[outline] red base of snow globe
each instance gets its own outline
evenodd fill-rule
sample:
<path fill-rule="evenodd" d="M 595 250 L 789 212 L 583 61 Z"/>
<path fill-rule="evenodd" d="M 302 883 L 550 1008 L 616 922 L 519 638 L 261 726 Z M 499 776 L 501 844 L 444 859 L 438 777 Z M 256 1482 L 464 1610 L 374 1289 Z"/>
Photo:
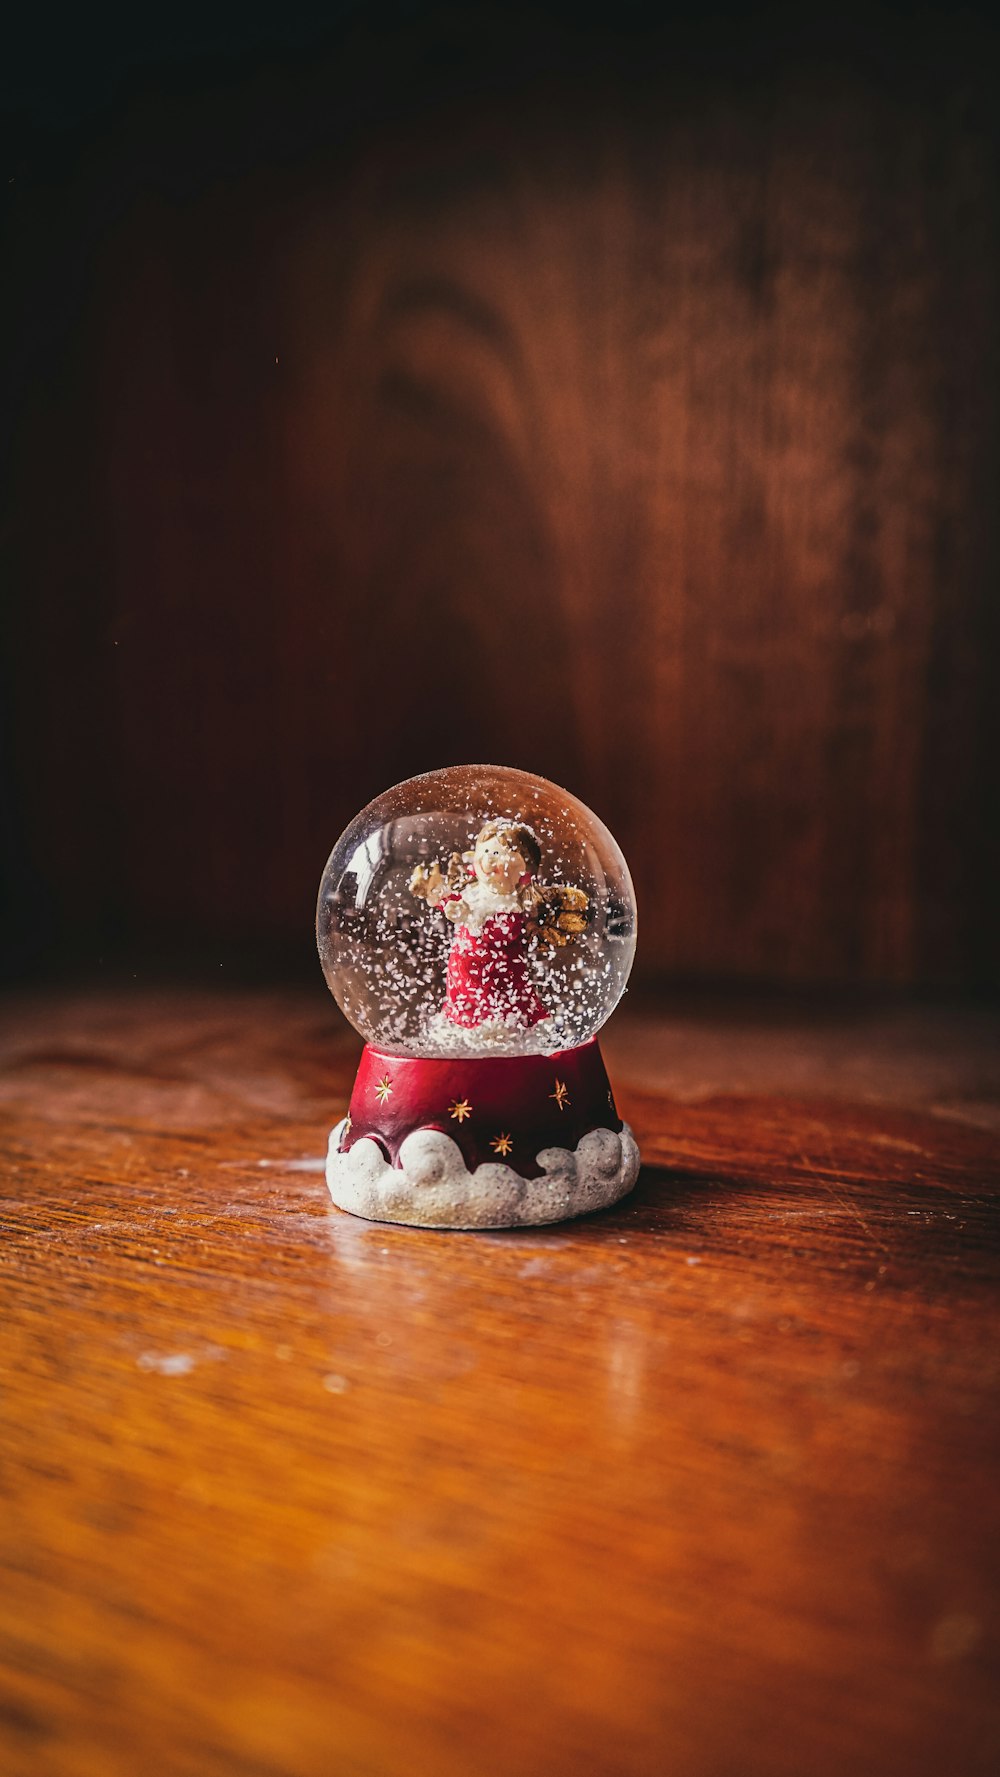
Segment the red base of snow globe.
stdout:
<path fill-rule="evenodd" d="M 552 1222 L 607 1206 L 633 1189 L 640 1160 L 631 1130 L 619 1119 L 597 1038 L 577 1047 L 550 1054 L 430 1058 L 402 1056 L 368 1045 L 362 1054 L 348 1115 L 331 1133 L 326 1171 L 331 1196 L 338 1207 L 373 1220 L 450 1228 L 504 1227 Z"/>

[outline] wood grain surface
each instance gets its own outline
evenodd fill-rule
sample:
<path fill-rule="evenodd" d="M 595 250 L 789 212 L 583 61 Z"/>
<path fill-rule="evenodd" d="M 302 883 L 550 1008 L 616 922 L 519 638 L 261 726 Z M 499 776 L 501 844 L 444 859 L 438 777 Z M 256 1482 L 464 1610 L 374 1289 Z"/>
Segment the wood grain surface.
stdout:
<path fill-rule="evenodd" d="M 632 864 L 643 913 L 642 967 L 697 978 L 972 982 L 997 969 L 996 653 L 997 297 L 995 42 L 965 13 L 875 29 L 797 60 L 778 29 L 706 29 L 696 57 L 676 32 L 575 36 L 499 8 L 491 24 L 369 46 L 367 56 L 152 83 L 29 174 L 15 209 L 11 330 L 26 398 L 9 532 L 16 674 L 8 720 L 19 903 L 43 956 L 215 944 L 292 948 L 309 926 L 312 889 L 336 835 L 367 799 L 411 772 L 468 759 L 509 761 L 568 784 L 610 823 Z"/>
<path fill-rule="evenodd" d="M 648 1162 L 633 1197 L 611 1212 L 545 1232 L 445 1236 L 363 1223 L 332 1210 L 319 1167 L 327 1129 L 344 1105 L 356 1054 L 320 995 L 138 992 L 23 999 L 8 1006 L 2 1045 L 0 1765 L 5 1777 L 330 1777 L 803 1777 L 993 1777 L 1000 1754 L 998 1675 L 997 1021 L 977 1012 L 641 1005 L 608 1032 L 608 1064 Z"/>

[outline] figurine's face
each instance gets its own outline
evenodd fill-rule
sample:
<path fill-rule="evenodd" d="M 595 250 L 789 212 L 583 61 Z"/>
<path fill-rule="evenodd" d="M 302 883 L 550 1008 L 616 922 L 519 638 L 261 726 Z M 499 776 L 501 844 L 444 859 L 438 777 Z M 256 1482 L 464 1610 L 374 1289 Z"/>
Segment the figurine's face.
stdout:
<path fill-rule="evenodd" d="M 527 865 L 520 851 L 512 847 L 500 837 L 492 836 L 477 842 L 474 851 L 474 867 L 477 878 L 499 893 L 510 893 L 516 888 L 521 878 L 527 872 Z"/>

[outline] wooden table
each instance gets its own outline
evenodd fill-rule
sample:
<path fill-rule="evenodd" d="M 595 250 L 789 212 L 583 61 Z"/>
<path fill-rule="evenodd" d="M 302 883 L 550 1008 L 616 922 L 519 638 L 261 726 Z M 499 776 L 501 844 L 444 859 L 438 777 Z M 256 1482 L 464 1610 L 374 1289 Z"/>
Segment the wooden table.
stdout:
<path fill-rule="evenodd" d="M 319 986 L 312 993 L 109 993 L 9 1001 L 3 1047 L 0 1614 L 0 1770 L 8 1777 L 245 1773 L 250 1777 L 583 1777 L 995 1773 L 999 1767 L 997 1505 L 997 1021 L 985 1012 L 641 1005 L 607 1033 L 608 1065 L 648 1161 L 633 1198 L 599 1217 L 534 1233 L 438 1234 L 367 1224 L 332 1209 L 320 1171 L 326 1131 L 344 1103 L 356 1051 Z"/>

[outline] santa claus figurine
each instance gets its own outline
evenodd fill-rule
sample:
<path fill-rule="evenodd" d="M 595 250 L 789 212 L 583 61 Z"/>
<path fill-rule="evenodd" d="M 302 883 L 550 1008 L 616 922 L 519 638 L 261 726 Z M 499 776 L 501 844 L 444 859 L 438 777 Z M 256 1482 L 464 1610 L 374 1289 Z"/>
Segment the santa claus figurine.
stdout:
<path fill-rule="evenodd" d="M 562 947 L 587 929 L 588 897 L 582 890 L 564 885 L 540 885 L 536 880 L 541 858 L 539 843 L 531 828 L 521 822 L 495 818 L 481 828 L 469 853 L 453 853 L 445 873 L 438 862 L 415 869 L 410 881 L 411 892 L 436 908 L 457 928 L 448 957 L 443 1018 L 453 1027 L 476 1032 L 477 1038 L 487 1042 L 540 1025 L 551 1016 L 532 982 L 528 959 L 529 942 Z"/>

